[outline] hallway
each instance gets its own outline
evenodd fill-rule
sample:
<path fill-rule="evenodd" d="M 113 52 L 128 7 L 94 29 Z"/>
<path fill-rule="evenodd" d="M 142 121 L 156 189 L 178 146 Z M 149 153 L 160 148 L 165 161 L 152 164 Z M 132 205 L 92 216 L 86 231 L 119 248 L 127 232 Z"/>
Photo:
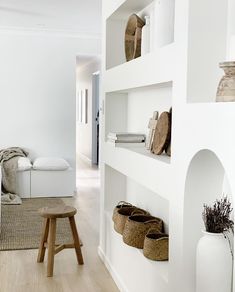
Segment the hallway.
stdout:
<path fill-rule="evenodd" d="M 54 274 L 53 278 L 46 278 L 46 260 L 44 264 L 37 264 L 36 260 L 37 256 L 37 250 L 0 251 L 0 292 L 78 292 L 116 292 L 118 290 L 112 279 L 97 254 L 99 227 L 99 173 L 97 169 L 90 167 L 79 161 L 77 176 L 78 196 L 75 198 L 67 198 L 63 200 L 67 203 L 74 206 L 78 209 L 77 222 L 78 229 L 84 246 L 82 249 L 85 265 L 78 267 L 74 250 L 66 250 L 56 255 L 55 260 Z"/>

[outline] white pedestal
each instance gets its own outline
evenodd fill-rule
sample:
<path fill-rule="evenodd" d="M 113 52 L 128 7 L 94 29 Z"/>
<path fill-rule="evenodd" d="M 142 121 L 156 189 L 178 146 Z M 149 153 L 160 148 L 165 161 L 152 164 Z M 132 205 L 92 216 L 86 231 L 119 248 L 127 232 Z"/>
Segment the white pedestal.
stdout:
<path fill-rule="evenodd" d="M 77 186 L 74 185 L 75 179 L 74 180 L 75 172 L 71 167 L 70 169 L 63 171 L 55 171 L 31 170 L 31 198 L 36 197 L 60 197 L 73 196 Z"/>

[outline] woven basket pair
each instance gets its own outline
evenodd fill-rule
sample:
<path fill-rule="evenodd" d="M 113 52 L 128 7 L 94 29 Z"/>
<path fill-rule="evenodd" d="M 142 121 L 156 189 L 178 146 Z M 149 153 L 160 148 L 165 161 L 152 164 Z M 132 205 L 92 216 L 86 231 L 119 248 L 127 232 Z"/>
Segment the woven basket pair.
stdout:
<path fill-rule="evenodd" d="M 149 214 L 148 212 L 144 210 L 132 205 L 129 203 L 122 201 L 118 203 L 118 204 L 115 208 L 113 213 L 113 217 L 114 227 L 115 231 L 122 235 L 125 227 L 126 222 L 129 216 L 136 214 Z"/>
<path fill-rule="evenodd" d="M 159 234 L 158 230 L 152 229 L 150 229 L 145 237 L 144 244 L 143 253 L 146 258 L 157 261 L 164 261 L 168 260 L 169 239 L 169 238 L 168 234 L 160 233 Z"/>
<path fill-rule="evenodd" d="M 155 217 L 148 215 L 132 215 L 127 219 L 123 233 L 123 240 L 127 245 L 141 249 L 143 249 L 144 245 L 145 236 L 147 235 L 149 230 L 154 228 L 156 230 L 160 233 L 164 231 L 164 225 L 162 220 L 156 217 Z"/>

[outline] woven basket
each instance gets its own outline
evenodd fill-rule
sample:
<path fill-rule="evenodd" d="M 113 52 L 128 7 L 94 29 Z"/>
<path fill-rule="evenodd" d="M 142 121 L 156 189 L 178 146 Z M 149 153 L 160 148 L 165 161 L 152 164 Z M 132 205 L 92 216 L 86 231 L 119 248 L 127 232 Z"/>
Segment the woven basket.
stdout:
<path fill-rule="evenodd" d="M 144 245 L 144 241 L 145 237 L 149 230 L 154 228 L 160 232 L 162 232 L 164 228 L 162 220 L 158 218 L 148 215 L 134 215 L 132 216 L 131 216 L 127 219 L 123 233 L 123 240 L 126 244 L 137 248 L 142 249 Z"/>
<path fill-rule="evenodd" d="M 123 231 L 127 220 L 129 216 L 137 214 L 149 215 L 150 214 L 146 211 L 142 209 L 138 208 L 134 206 L 130 207 L 123 207 L 118 210 L 116 216 L 115 214 L 115 218 L 114 227 L 115 231 L 121 234 L 123 234 Z"/>
<path fill-rule="evenodd" d="M 120 208 L 128 207 L 132 207 L 132 204 L 129 203 L 124 201 L 120 201 L 115 208 L 114 207 L 112 219 L 115 224 L 117 216 L 118 214 L 118 210 L 122 209 Z"/>
<path fill-rule="evenodd" d="M 169 239 L 169 236 L 166 234 L 157 232 L 154 230 L 150 230 L 146 236 L 145 236 L 143 252 L 144 256 L 149 259 L 156 261 L 164 261 L 168 260 Z"/>

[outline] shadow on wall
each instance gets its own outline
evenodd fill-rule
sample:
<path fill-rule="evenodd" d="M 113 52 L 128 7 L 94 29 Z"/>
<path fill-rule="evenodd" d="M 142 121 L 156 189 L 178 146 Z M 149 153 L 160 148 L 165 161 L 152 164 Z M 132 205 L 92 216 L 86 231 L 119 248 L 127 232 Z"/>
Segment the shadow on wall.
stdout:
<path fill-rule="evenodd" d="M 209 150 L 200 150 L 193 158 L 190 163 L 188 170 L 185 187 L 184 212 L 184 233 L 183 243 L 184 261 L 185 265 L 184 267 L 185 291 L 195 292 L 196 286 L 196 250 L 197 244 L 202 235 L 202 231 L 204 227 L 202 218 L 203 204 L 212 204 L 216 199 L 220 199 L 224 194 L 228 196 L 232 203 L 232 195 L 228 180 L 223 166 L 215 153 Z"/>

